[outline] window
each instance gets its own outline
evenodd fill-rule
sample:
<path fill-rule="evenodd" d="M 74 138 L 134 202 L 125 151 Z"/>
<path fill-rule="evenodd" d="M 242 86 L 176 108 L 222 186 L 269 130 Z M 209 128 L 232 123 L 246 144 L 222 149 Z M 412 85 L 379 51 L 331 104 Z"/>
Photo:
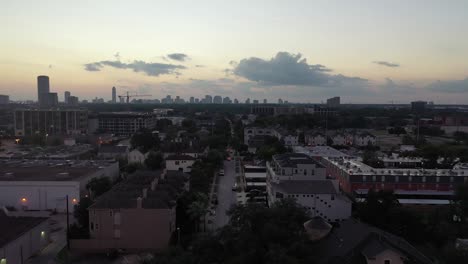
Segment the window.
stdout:
<path fill-rule="evenodd" d="M 92 222 L 90 222 L 90 229 L 93 230 L 94 230 L 94 223 Z"/>
<path fill-rule="evenodd" d="M 179 165 L 180 163 L 180 161 L 175 161 L 175 165 Z"/>
<path fill-rule="evenodd" d="M 305 168 L 304 172 L 304 175 L 307 175 L 307 170 Z"/>
<path fill-rule="evenodd" d="M 391 264 L 391 261 L 389 260 L 384 260 L 384 264 Z"/>
<path fill-rule="evenodd" d="M 112 218 L 113 215 L 113 211 L 111 209 L 110 211 L 110 215 Z"/>
<path fill-rule="evenodd" d="M 96 222 L 95 227 L 95 229 L 98 230 L 98 224 Z"/>
<path fill-rule="evenodd" d="M 335 200 L 335 196 L 333 195 L 331 195 L 331 200 Z"/>

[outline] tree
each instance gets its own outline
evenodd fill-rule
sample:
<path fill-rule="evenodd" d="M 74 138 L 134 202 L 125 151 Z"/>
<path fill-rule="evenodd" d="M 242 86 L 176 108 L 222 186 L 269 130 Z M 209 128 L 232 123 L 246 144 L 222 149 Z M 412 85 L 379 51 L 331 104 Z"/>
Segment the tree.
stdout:
<path fill-rule="evenodd" d="M 151 131 L 147 130 L 148 129 L 144 129 L 133 135 L 130 141 L 132 148 L 138 148 L 142 150 L 144 152 L 146 152 L 152 149 L 159 147 L 160 143 L 159 141 L 159 137 L 152 134 Z"/>
<path fill-rule="evenodd" d="M 153 170 L 161 169 L 163 166 L 164 159 L 161 153 L 159 152 L 155 152 L 151 151 L 145 161 L 145 166 Z"/>
<path fill-rule="evenodd" d="M 206 216 L 206 215 L 208 208 L 208 198 L 206 194 L 202 193 L 195 193 L 194 197 L 194 201 L 189 205 L 187 212 L 191 219 L 195 221 L 197 224 L 197 228 L 198 230 L 200 219 L 200 218 Z M 204 231 L 206 231 L 206 227 L 205 224 L 207 223 L 204 223 Z"/>
<path fill-rule="evenodd" d="M 92 201 L 89 197 L 84 197 L 83 199 L 82 197 L 78 204 L 74 206 L 74 212 L 73 214 L 78 223 L 80 227 L 87 229 L 88 229 L 89 225 L 89 214 L 88 207 L 92 205 Z"/>
<path fill-rule="evenodd" d="M 91 180 L 86 184 L 86 188 L 91 191 L 93 197 L 97 197 L 101 195 L 111 189 L 112 185 L 111 180 L 107 177 L 101 177 L 99 178 L 94 178 Z"/>

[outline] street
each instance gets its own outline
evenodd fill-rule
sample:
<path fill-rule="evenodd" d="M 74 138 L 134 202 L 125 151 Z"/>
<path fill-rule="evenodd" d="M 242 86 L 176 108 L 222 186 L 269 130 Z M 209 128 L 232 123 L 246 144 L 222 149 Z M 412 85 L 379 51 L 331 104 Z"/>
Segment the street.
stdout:
<path fill-rule="evenodd" d="M 224 161 L 224 176 L 218 176 L 219 179 L 217 192 L 218 204 L 216 208 L 216 215 L 214 221 L 214 229 L 221 227 L 225 225 L 229 222 L 229 218 L 226 213 L 236 202 L 236 192 L 232 191 L 232 188 L 236 181 L 235 176 L 235 160 L 229 161 Z"/>

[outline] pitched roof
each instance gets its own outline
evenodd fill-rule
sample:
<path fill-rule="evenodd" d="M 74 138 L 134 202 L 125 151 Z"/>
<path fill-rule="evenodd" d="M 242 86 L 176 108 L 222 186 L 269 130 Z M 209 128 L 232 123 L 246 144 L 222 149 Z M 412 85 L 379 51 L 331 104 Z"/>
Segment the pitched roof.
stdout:
<path fill-rule="evenodd" d="M 303 164 L 315 164 L 317 168 L 318 167 L 321 168 L 325 168 L 322 164 L 315 160 L 311 158 L 307 155 L 302 153 L 287 153 L 283 154 L 278 154 L 273 156 L 273 158 L 280 166 L 285 167 L 290 167 L 297 168 L 298 165 Z"/>
<path fill-rule="evenodd" d="M 434 263 L 427 257 L 420 252 L 409 243 L 402 238 L 361 222 L 351 218 L 339 223 L 339 225 L 334 227 L 328 236 L 312 245 L 313 250 L 319 253 L 318 257 L 319 263 L 330 264 L 339 263 L 343 264 L 350 263 L 361 263 L 363 259 L 364 255 L 369 256 L 374 256 L 387 249 L 394 250 L 400 252 L 407 257 L 415 261 L 415 263 L 427 264 Z"/>

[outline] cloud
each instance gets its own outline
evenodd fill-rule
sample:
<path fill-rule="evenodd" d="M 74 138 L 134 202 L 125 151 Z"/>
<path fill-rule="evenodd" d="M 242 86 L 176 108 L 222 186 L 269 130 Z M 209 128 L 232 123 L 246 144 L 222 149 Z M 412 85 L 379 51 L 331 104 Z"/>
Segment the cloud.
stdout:
<path fill-rule="evenodd" d="M 182 69 L 186 69 L 186 67 L 181 65 L 168 64 L 162 63 L 148 63 L 144 61 L 139 60 L 135 60 L 130 63 L 123 63 L 120 61 L 116 60 L 114 61 L 102 61 L 90 63 L 84 65 L 86 71 L 99 71 L 106 66 L 121 69 L 131 69 L 135 72 L 142 72 L 149 76 L 157 76 L 167 74 L 173 74 L 177 76 L 181 74 L 176 70 Z"/>
<path fill-rule="evenodd" d="M 385 61 L 375 61 L 372 63 L 377 64 L 382 66 L 391 67 L 399 67 L 401 66 L 397 63 L 393 63 Z"/>
<path fill-rule="evenodd" d="M 293 54 L 286 52 L 278 52 L 275 57 L 268 60 L 254 57 L 243 59 L 237 64 L 233 70 L 234 75 L 243 77 L 248 80 L 264 85 L 279 86 L 289 85 L 298 86 L 314 86 L 329 87 L 362 84 L 367 82 L 367 80 L 359 77 L 348 77 L 340 74 L 336 75 L 330 74 L 331 70 L 320 64 L 308 64 L 307 60 L 300 54 Z"/>
<path fill-rule="evenodd" d="M 203 65 L 195 65 L 196 68 L 202 68 L 206 66 Z"/>
<path fill-rule="evenodd" d="M 188 60 L 189 58 L 189 56 L 185 54 L 181 53 L 171 53 L 173 54 L 168 54 L 167 57 L 173 60 L 182 62 Z"/>
<path fill-rule="evenodd" d="M 462 80 L 453 80 L 437 81 L 430 84 L 425 88 L 427 88 L 432 91 L 436 92 L 449 93 L 468 93 L 468 77 Z"/>

